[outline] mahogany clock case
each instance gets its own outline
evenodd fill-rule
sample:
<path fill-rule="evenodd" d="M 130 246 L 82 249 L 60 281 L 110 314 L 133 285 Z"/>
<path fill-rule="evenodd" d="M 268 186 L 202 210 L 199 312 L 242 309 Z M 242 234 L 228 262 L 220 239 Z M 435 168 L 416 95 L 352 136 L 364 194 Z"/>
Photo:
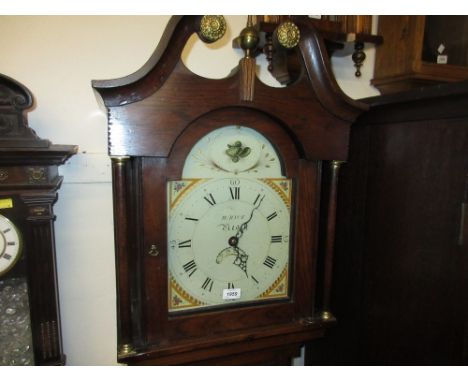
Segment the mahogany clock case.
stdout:
<path fill-rule="evenodd" d="M 171 19 L 155 53 L 139 71 L 121 79 L 92 82 L 103 99 L 109 115 L 109 153 L 113 159 L 114 210 L 118 290 L 118 360 L 130 364 L 271 364 L 277 362 L 288 364 L 303 343 L 324 335 L 326 329 L 335 322 L 331 313 L 323 314 L 323 298 L 317 298 L 317 293 L 328 293 L 332 281 L 322 274 L 332 263 L 331 250 L 318 256 L 319 241 L 333 241 L 333 207 L 333 194 L 320 194 L 323 187 L 322 168 L 329 161 L 346 159 L 350 125 L 364 108 L 343 95 L 333 78 L 323 42 L 312 27 L 298 22 L 302 37 L 296 51 L 302 65 L 301 75 L 295 83 L 284 88 L 271 88 L 253 77 L 254 96 L 252 100 L 242 99 L 242 69 L 237 67 L 228 78 L 217 80 L 205 79 L 190 72 L 181 61 L 180 55 L 188 38 L 199 30 L 200 17 L 184 16 Z M 240 125 L 255 129 L 269 140 L 282 160 L 284 175 L 293 179 L 295 191 L 292 209 L 292 254 L 289 298 L 281 300 L 183 313 L 168 313 L 168 283 L 166 193 L 167 181 L 181 179 L 184 161 L 194 144 L 211 131 L 229 125 Z M 326 226 L 318 216 L 325 211 Z"/>

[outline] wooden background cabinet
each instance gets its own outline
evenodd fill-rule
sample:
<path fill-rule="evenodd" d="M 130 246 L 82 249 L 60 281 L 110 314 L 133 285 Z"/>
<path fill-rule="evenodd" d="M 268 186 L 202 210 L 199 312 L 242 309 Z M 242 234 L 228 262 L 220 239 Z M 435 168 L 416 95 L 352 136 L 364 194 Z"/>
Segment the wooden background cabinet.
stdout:
<path fill-rule="evenodd" d="M 468 16 L 379 16 L 378 23 L 378 34 L 383 37 L 384 43 L 376 47 L 376 55 L 374 77 L 371 83 L 380 90 L 383 95 L 407 90 L 418 87 L 443 83 L 460 81 L 468 79 L 468 70 L 466 53 L 468 45 L 468 39 L 464 37 L 468 26 Z M 424 44 L 429 44 L 430 39 L 440 38 L 440 42 L 445 44 L 448 57 L 448 64 L 438 64 L 432 59 L 431 54 L 427 53 L 427 49 L 432 51 L 438 49 L 433 45 L 424 50 Z M 446 28 L 447 24 L 451 28 Z"/>
<path fill-rule="evenodd" d="M 467 231 L 468 153 L 468 82 L 430 87 L 392 96 L 375 97 L 366 101 L 371 107 L 352 128 L 349 162 L 343 167 L 338 196 L 337 236 L 332 307 L 339 319 L 337 327 L 329 332 L 328 337 L 308 346 L 306 364 L 391 365 L 468 365 L 468 235 Z M 461 223 L 464 209 L 466 223 Z"/>

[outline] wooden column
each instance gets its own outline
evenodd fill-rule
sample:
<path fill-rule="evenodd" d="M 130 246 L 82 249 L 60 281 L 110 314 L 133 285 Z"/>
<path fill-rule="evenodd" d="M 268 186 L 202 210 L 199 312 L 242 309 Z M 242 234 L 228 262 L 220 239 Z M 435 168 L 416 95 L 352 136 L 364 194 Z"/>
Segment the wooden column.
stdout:
<path fill-rule="evenodd" d="M 111 156 L 112 164 L 113 187 L 114 209 L 114 220 L 121 222 L 118 224 L 114 224 L 115 249 L 116 267 L 119 271 L 117 274 L 117 292 L 120 297 L 117 304 L 118 315 L 119 319 L 117 323 L 118 327 L 118 337 L 117 339 L 119 355 L 126 355 L 130 354 L 134 351 L 133 342 L 132 324 L 131 303 L 131 283 L 129 279 L 129 253 L 130 249 L 129 238 L 129 205 L 129 201 L 127 189 L 129 168 L 130 164 L 130 157 L 126 156 Z"/>
<path fill-rule="evenodd" d="M 21 198 L 27 207 L 28 213 L 26 218 L 29 241 L 25 244 L 31 249 L 28 253 L 28 291 L 30 298 L 31 327 L 33 340 L 35 364 L 42 365 L 65 365 L 65 358 L 62 349 L 61 331 L 59 321 L 59 307 L 58 284 L 56 272 L 56 260 L 54 234 L 54 224 L 55 216 L 53 212 L 53 205 L 58 197 L 56 192 L 22 194 Z"/>
<path fill-rule="evenodd" d="M 333 263 L 335 239 L 336 213 L 337 203 L 337 194 L 338 178 L 340 167 L 344 162 L 337 160 L 330 161 L 331 171 L 331 175 L 329 195 L 327 218 L 326 241 L 324 268 L 324 287 L 323 292 L 322 315 L 323 320 L 332 318 L 332 315 L 330 311 L 330 306 L 332 283 Z"/>

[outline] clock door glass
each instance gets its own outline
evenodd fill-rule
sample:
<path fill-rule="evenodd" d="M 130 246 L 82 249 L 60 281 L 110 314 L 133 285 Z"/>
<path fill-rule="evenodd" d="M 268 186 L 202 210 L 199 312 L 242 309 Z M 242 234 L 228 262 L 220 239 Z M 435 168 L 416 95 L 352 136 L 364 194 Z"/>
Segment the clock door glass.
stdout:
<path fill-rule="evenodd" d="M 34 365 L 34 358 L 32 342 L 32 335 L 30 321 L 30 316 L 28 290 L 26 278 L 22 277 L 16 277 L 12 278 L 4 278 L 0 279 L 0 366 L 30 365 Z"/>
<path fill-rule="evenodd" d="M 169 310 L 173 312 L 211 306 L 269 300 L 288 297 L 288 274 L 290 258 L 290 215 L 292 188 L 292 181 L 282 175 L 280 162 L 276 152 L 268 141 L 252 128 L 229 126 L 214 131 L 199 141 L 187 158 L 184 174 L 187 178 L 168 182 L 168 237 L 169 283 Z"/>

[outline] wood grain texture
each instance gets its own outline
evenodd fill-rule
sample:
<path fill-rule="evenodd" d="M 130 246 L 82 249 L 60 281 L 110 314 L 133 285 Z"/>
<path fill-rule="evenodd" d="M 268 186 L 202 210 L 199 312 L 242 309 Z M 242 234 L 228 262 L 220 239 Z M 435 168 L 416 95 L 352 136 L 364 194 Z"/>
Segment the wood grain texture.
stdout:
<path fill-rule="evenodd" d="M 468 142 L 467 115 L 468 88 L 466 83 L 410 92 L 404 95 L 380 97 L 368 100 L 373 108 L 353 127 L 349 162 L 343 167 L 338 200 L 337 240 L 334 278 L 333 307 L 339 319 L 339 326 L 325 339 L 308 347 L 307 358 L 309 364 L 388 365 L 467 365 L 467 321 L 468 317 L 467 280 L 468 261 L 466 247 L 460 246 L 458 240 L 461 207 L 465 199 L 466 177 L 468 173 Z"/>

